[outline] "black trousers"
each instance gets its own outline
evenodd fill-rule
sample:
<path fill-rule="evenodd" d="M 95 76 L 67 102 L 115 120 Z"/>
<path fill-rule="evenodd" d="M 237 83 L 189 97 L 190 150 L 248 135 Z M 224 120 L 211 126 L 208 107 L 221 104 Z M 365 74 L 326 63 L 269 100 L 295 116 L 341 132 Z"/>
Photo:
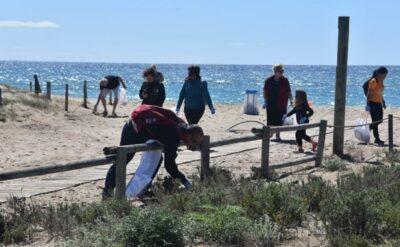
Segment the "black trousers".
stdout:
<path fill-rule="evenodd" d="M 382 124 L 383 114 L 383 108 L 381 103 L 369 102 L 368 103 L 368 104 L 370 108 L 370 113 L 372 121 L 373 122 L 378 122 L 370 125 L 370 130 L 373 130 L 373 134 L 376 140 L 380 140 L 378 128 L 378 126 L 381 122 Z"/>
<path fill-rule="evenodd" d="M 198 124 L 198 123 L 203 115 L 205 111 L 205 107 L 201 107 L 203 108 L 193 109 L 184 108 L 184 113 L 187 120 L 189 124 Z"/>
<path fill-rule="evenodd" d="M 304 129 L 302 130 L 300 130 L 296 131 L 296 141 L 298 146 L 302 146 L 302 140 L 304 140 L 308 142 L 311 142 L 311 137 L 306 134 L 306 130 Z"/>
<path fill-rule="evenodd" d="M 137 134 L 131 123 L 126 123 L 123 128 L 121 136 L 120 145 L 128 145 L 144 143 L 146 141 Z M 105 182 L 105 189 L 112 191 L 115 188 L 116 184 L 116 164 L 114 163 L 108 170 Z M 161 156 L 158 166 L 153 175 L 152 178 L 154 178 L 158 171 L 162 163 L 163 159 Z M 130 154 L 127 158 L 127 164 L 132 160 L 135 154 Z"/>

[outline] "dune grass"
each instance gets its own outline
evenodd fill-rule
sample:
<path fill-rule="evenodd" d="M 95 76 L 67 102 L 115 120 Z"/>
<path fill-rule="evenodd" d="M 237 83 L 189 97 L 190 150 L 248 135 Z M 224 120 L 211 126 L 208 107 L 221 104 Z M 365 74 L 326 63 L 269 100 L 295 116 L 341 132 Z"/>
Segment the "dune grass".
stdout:
<path fill-rule="evenodd" d="M 22 199 L 11 198 L 8 202 L 8 210 L 2 212 L 0 219 L 0 239 L 3 244 L 22 243 L 29 243 L 35 233 L 44 232 L 71 246 L 194 246 L 198 245 L 223 246 L 277 246 L 288 237 L 289 230 L 305 225 L 306 215 L 311 214 L 323 223 L 325 235 L 332 246 L 396 246 L 400 239 L 400 167 L 394 165 L 365 168 L 362 174 L 351 173 L 341 177 L 335 185 L 315 176 L 310 176 L 307 183 L 302 184 L 286 183 L 268 183 L 264 181 L 244 178 L 234 178 L 225 170 L 213 168 L 213 176 L 203 183 L 195 182 L 192 190 L 182 190 L 170 179 L 155 183 L 153 187 L 155 198 L 143 208 L 134 207 L 131 203 L 113 200 L 89 204 L 75 204 L 42 205 Z"/>

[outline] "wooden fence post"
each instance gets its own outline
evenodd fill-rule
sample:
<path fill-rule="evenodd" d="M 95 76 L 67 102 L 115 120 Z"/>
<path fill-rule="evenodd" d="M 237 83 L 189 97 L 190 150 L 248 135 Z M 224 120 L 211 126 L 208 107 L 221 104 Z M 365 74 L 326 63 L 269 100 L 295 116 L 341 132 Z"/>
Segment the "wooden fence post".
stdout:
<path fill-rule="evenodd" d="M 200 147 L 201 153 L 201 167 L 200 176 L 202 182 L 205 178 L 209 177 L 210 173 L 210 136 L 206 135 L 204 138 L 203 142 Z"/>
<path fill-rule="evenodd" d="M 65 111 L 69 112 L 68 111 L 68 107 L 69 101 L 68 103 L 69 99 L 69 88 L 67 83 L 65 86 Z"/>
<path fill-rule="evenodd" d="M 321 120 L 320 124 L 318 142 L 317 151 L 316 155 L 315 166 L 317 167 L 321 166 L 322 162 L 324 149 L 325 143 L 326 132 L 327 126 L 327 121 L 325 120 Z"/>
<path fill-rule="evenodd" d="M 335 101 L 334 120 L 334 126 L 344 126 L 345 122 L 346 94 L 347 74 L 348 52 L 349 28 L 349 17 L 339 17 L 338 24 L 339 31 L 338 40 L 337 62 L 336 73 Z M 337 155 L 342 156 L 344 147 L 344 127 L 338 127 L 334 128 L 333 139 L 333 153 Z"/>
<path fill-rule="evenodd" d="M 46 96 L 48 97 L 45 97 L 49 100 L 51 100 L 51 82 L 47 82 L 46 85 L 46 91 L 47 95 Z"/>
<path fill-rule="evenodd" d="M 127 156 L 126 152 L 121 149 L 122 148 L 117 148 L 116 161 L 116 180 L 115 197 L 116 199 L 121 200 L 125 198 L 126 182 L 126 168 Z"/>
<path fill-rule="evenodd" d="M 2 89 L 0 87 L 0 106 L 3 105 L 2 93 Z"/>
<path fill-rule="evenodd" d="M 34 77 L 35 85 L 35 95 L 37 96 L 42 92 L 41 89 L 39 80 L 37 75 L 35 73 Z"/>
<path fill-rule="evenodd" d="M 389 148 L 389 152 L 393 152 L 394 145 L 393 140 L 393 115 L 391 114 L 389 114 L 388 119 L 388 133 L 389 135 L 388 140 Z"/>
<path fill-rule="evenodd" d="M 31 93 L 33 89 L 32 81 L 29 81 L 29 85 L 30 91 Z"/>
<path fill-rule="evenodd" d="M 86 108 L 88 108 L 87 103 L 87 82 L 88 81 L 84 80 L 83 89 L 83 106 Z"/>
<path fill-rule="evenodd" d="M 262 154 L 261 161 L 261 167 L 262 175 L 265 179 L 269 179 L 269 154 L 270 138 L 271 128 L 268 126 L 267 126 L 263 128 L 262 145 L 261 156 Z"/>

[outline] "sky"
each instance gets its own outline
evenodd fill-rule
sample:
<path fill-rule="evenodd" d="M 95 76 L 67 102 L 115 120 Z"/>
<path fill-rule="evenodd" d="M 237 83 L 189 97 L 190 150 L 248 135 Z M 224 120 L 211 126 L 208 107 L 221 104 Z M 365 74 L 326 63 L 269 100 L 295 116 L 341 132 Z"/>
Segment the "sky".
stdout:
<path fill-rule="evenodd" d="M 58 61 L 131 63 L 240 64 L 269 64 L 280 63 L 296 65 L 336 65 L 338 30 L 338 16 L 350 16 L 349 65 L 400 65 L 400 1 L 396 0 L 328 0 L 282 0 L 278 1 L 262 0 L 94 0 L 0 0 L 0 60 Z"/>

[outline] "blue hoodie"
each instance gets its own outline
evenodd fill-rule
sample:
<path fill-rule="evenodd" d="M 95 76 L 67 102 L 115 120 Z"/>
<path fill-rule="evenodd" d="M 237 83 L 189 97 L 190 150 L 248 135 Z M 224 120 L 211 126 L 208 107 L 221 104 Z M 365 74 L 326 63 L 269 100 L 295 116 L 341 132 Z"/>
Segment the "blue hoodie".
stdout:
<path fill-rule="evenodd" d="M 208 105 L 210 109 L 213 109 L 213 106 L 211 98 L 208 90 L 207 83 L 206 81 L 202 81 L 199 79 L 195 80 L 189 81 L 185 81 L 180 93 L 177 108 L 179 110 L 182 104 L 183 100 L 185 100 L 185 108 L 190 109 L 197 109 L 205 107 L 205 103 L 206 104 Z"/>

